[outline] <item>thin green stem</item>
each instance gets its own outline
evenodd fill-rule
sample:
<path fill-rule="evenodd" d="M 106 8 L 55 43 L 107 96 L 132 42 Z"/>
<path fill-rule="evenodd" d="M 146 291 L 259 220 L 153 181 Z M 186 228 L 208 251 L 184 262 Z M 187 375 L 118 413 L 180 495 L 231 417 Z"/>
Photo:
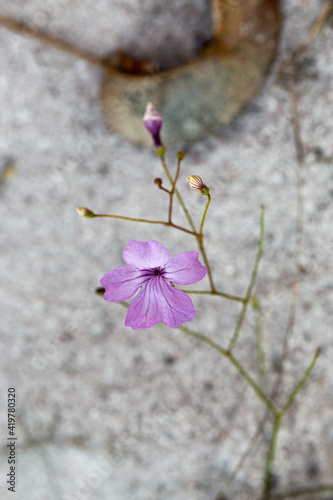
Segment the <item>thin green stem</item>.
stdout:
<path fill-rule="evenodd" d="M 178 190 L 175 187 L 175 193 L 182 208 L 195 236 L 196 236 L 198 246 L 200 251 L 206 268 L 209 281 L 210 285 L 212 291 L 215 292 L 215 287 L 211 270 L 204 246 L 203 239 L 203 235 L 198 234 L 192 219 L 186 206 Z M 174 182 L 172 177 L 166 164 L 164 156 L 161 156 L 161 162 L 166 175 L 172 187 Z"/>
<path fill-rule="evenodd" d="M 232 337 L 229 343 L 228 349 L 231 350 L 233 349 L 236 343 L 242 326 L 244 321 L 247 309 L 248 303 L 248 298 L 246 297 L 242 307 L 242 309 L 238 320 Z"/>
<path fill-rule="evenodd" d="M 316 363 L 321 351 L 318 347 L 309 366 L 306 370 L 289 397 L 286 403 L 280 412 L 275 414 L 274 424 L 266 463 L 264 478 L 264 484 L 263 495 L 262 500 L 270 500 L 270 495 L 274 462 L 276 449 L 276 445 L 281 422 L 283 417 L 290 408 L 299 392 L 312 371 Z"/>
<path fill-rule="evenodd" d="M 300 380 L 289 397 L 286 403 L 282 409 L 281 413 L 282 417 L 289 409 L 293 403 L 298 393 L 301 389 L 312 371 L 317 361 L 321 351 L 320 347 L 319 349 L 318 347 L 309 366 Z"/>
<path fill-rule="evenodd" d="M 262 401 L 270 411 L 274 416 L 277 412 L 276 408 L 270 400 L 264 393 L 252 378 L 237 360 L 229 350 L 227 356 L 242 376 L 248 383 L 256 393 L 257 395 Z"/>
<path fill-rule="evenodd" d="M 205 208 L 201 223 L 199 233 L 199 235 L 203 236 L 203 228 L 206 216 L 211 200 L 211 196 L 208 192 L 208 199 Z"/>
<path fill-rule="evenodd" d="M 277 415 L 277 410 L 271 401 L 267 397 L 253 379 L 238 361 L 229 350 L 225 349 L 221 346 L 212 340 L 208 337 L 204 335 L 194 331 L 186 327 L 181 326 L 179 329 L 192 336 L 200 340 L 208 345 L 217 351 L 229 360 L 248 384 L 249 384 L 259 398 L 265 405 L 273 415 Z"/>
<path fill-rule="evenodd" d="M 259 385 L 263 388 L 265 387 L 265 377 L 266 373 L 265 362 L 264 336 L 263 333 L 262 312 L 259 300 L 257 298 L 253 298 L 252 304 L 255 311 L 255 336 L 256 340 L 257 360 L 257 368 L 259 381 Z"/>
<path fill-rule="evenodd" d="M 211 269 L 205 249 L 203 241 L 203 235 L 200 236 L 200 235 L 196 237 L 199 248 L 207 270 L 207 274 L 211 289 L 212 293 L 215 293 L 216 291 L 214 283 Z"/>
<path fill-rule="evenodd" d="M 264 476 L 264 480 L 263 493 L 262 500 L 269 500 L 270 498 L 271 484 L 272 486 L 273 471 L 276 449 L 278 434 L 280 427 L 282 416 L 281 414 L 276 414 L 274 420 L 273 429 L 271 437 L 270 444 L 266 464 Z"/>
<path fill-rule="evenodd" d="M 176 187 L 176 184 L 178 180 L 180 171 L 181 161 L 182 160 L 178 159 L 177 169 L 175 178 L 173 182 L 171 191 L 170 192 L 169 206 L 168 219 L 171 224 L 172 218 L 172 213 L 173 203 L 173 199 Z"/>
<path fill-rule="evenodd" d="M 185 228 L 168 221 L 156 221 L 145 219 L 135 218 L 129 217 L 110 214 L 94 214 L 94 217 L 101 217 L 112 218 L 131 221 L 146 223 L 163 225 L 175 228 L 187 233 L 193 235 L 197 237 L 197 233 L 194 232 Z"/>
<path fill-rule="evenodd" d="M 182 208 L 191 228 L 193 232 L 197 234 L 197 232 L 195 226 L 187 208 L 177 188 L 175 188 L 175 193 L 178 200 Z M 161 162 L 166 175 L 172 187 L 174 181 L 172 177 L 166 164 L 164 156 L 161 157 Z"/>
<path fill-rule="evenodd" d="M 244 321 L 249 301 L 251 297 L 253 288 L 256 280 L 260 261 L 262 255 L 264 235 L 264 207 L 262 207 L 260 217 L 260 235 L 258 245 L 257 253 L 255 262 L 248 287 L 246 294 L 244 303 L 237 323 L 235 328 L 234 333 L 229 343 L 228 350 L 232 350 L 236 343 L 241 329 Z"/>
<path fill-rule="evenodd" d="M 213 295 L 220 296 L 227 299 L 239 302 L 244 303 L 245 299 L 241 297 L 226 293 L 217 291 L 216 290 L 212 291 L 210 290 L 200 291 L 194 290 L 196 291 L 188 290 L 180 290 L 183 292 L 189 294 L 200 294 Z"/>
<path fill-rule="evenodd" d="M 206 253 L 203 240 L 203 228 L 207 212 L 211 201 L 211 197 L 209 193 L 208 194 L 208 200 L 206 204 L 200 227 L 199 234 L 198 238 L 197 236 L 197 241 L 207 269 L 207 273 L 211 289 L 211 290 L 214 294 L 216 291 L 210 266 Z"/>

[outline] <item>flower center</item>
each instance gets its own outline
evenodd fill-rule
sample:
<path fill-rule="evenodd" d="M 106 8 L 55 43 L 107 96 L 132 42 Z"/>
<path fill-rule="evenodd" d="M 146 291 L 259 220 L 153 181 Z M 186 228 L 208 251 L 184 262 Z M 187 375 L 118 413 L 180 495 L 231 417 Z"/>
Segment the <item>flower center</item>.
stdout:
<path fill-rule="evenodd" d="M 152 271 L 154 276 L 162 276 L 162 269 L 159 267 L 155 267 L 157 268 L 152 268 L 151 271 Z"/>

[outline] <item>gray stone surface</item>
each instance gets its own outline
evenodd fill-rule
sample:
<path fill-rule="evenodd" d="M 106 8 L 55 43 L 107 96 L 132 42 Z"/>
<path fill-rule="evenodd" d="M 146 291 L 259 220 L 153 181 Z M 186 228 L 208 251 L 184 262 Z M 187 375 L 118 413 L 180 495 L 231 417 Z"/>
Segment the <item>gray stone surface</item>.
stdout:
<path fill-rule="evenodd" d="M 134 332 L 124 327 L 125 310 L 98 298 L 93 292 L 103 274 L 122 263 L 122 251 L 130 239 L 157 239 L 174 253 L 196 249 L 192 239 L 171 229 L 107 220 L 85 220 L 76 215 L 75 206 L 139 217 L 165 217 L 167 202 L 151 181 L 162 172 L 151 150 L 126 143 L 103 125 L 98 98 L 103 72 L 66 54 L 0 29 L 0 156 L 2 169 L 10 158 L 18 174 L 0 186 L 1 322 L 0 499 L 14 498 L 6 489 L 4 478 L 7 470 L 6 388 L 16 386 L 18 401 L 18 499 L 22 500 L 111 500 L 213 500 L 220 490 L 232 500 L 253 500 L 259 496 L 269 428 L 232 484 L 227 482 L 265 410 L 228 362 L 179 331 L 160 325 L 148 330 Z M 232 126 L 188 148 L 179 184 L 197 222 L 200 218 L 205 201 L 187 188 L 186 175 L 199 174 L 212 189 L 213 200 L 206 226 L 207 250 L 219 288 L 234 294 L 245 294 L 256 250 L 260 204 L 266 205 L 266 239 L 256 293 L 261 298 L 269 375 L 267 383 L 270 389 L 277 374 L 273 370 L 281 350 L 291 296 L 297 201 L 295 152 L 291 122 L 290 94 L 279 71 L 292 51 L 301 44 L 324 2 L 284 1 L 284 25 L 278 62 L 268 83 L 252 105 Z M 279 488 L 325 482 L 332 479 L 333 463 L 332 219 L 333 79 L 332 31 L 326 28 L 312 47 L 299 71 L 299 103 L 302 136 L 306 153 L 304 172 L 304 238 L 299 305 L 281 401 L 291 390 L 319 344 L 324 351 L 313 374 L 283 424 L 277 450 L 276 473 Z M 208 28 L 197 31 L 206 2 L 172 1 L 166 13 L 163 1 L 22 1 L 2 0 L 0 12 L 25 21 L 101 55 L 120 48 L 160 56 L 167 40 L 170 54 L 190 58 Z M 193 298 L 198 313 L 191 326 L 226 345 L 232 333 L 240 306 L 214 297 Z M 256 368 L 253 316 L 250 312 L 235 352 L 254 377 Z M 198 13 L 192 23 L 186 22 L 189 5 Z M 167 152 L 170 167 L 174 169 L 176 148 Z M 159 29 L 146 33 L 152 22 L 159 23 Z M 180 210 L 175 221 L 184 222 Z"/>

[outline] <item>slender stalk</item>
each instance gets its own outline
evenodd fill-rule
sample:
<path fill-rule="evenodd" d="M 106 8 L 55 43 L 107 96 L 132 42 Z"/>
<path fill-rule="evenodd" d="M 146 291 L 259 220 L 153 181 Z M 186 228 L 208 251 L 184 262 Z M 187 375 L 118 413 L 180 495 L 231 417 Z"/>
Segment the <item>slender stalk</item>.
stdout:
<path fill-rule="evenodd" d="M 200 294 L 215 295 L 220 296 L 227 299 L 239 302 L 244 303 L 245 299 L 241 297 L 214 290 L 214 291 L 209 290 L 205 291 L 201 291 L 193 290 L 195 291 L 189 290 L 180 290 L 185 293 L 190 294 Z"/>
<path fill-rule="evenodd" d="M 178 200 L 182 208 L 191 228 L 193 232 L 193 233 L 197 233 L 195 226 L 187 208 L 177 188 L 175 188 L 175 193 Z M 174 181 L 172 177 L 166 164 L 164 156 L 161 157 L 161 162 L 166 175 L 172 187 Z"/>
<path fill-rule="evenodd" d="M 231 351 L 236 343 L 241 329 L 244 321 L 248 305 L 256 279 L 261 258 L 262 254 L 264 235 L 264 207 L 262 207 L 260 217 L 260 234 L 256 258 L 250 280 L 246 294 L 244 303 L 237 323 L 235 329 L 234 333 L 230 341 L 228 348 Z"/>
<path fill-rule="evenodd" d="M 297 384 L 287 401 L 282 410 L 281 413 L 282 416 L 287 412 L 293 403 L 298 393 L 301 389 L 312 371 L 316 363 L 321 352 L 321 349 L 318 347 L 309 366 L 300 380 Z"/>
<path fill-rule="evenodd" d="M 162 186 L 158 186 L 159 188 L 160 189 L 164 191 L 170 195 L 171 193 L 171 191 L 167 189 Z"/>
<path fill-rule="evenodd" d="M 114 218 L 124 220 L 139 222 L 152 224 L 156 224 L 163 225 L 175 228 L 192 235 L 197 236 L 197 233 L 192 232 L 192 231 L 168 221 L 156 221 L 145 219 L 135 218 L 110 214 L 94 214 L 94 217 L 99 217 Z"/>
<path fill-rule="evenodd" d="M 208 194 L 208 200 L 206 204 L 203 216 L 201 223 L 199 232 L 199 236 L 197 237 L 197 241 L 202 255 L 207 269 L 207 273 L 212 293 L 215 293 L 216 291 L 212 274 L 209 262 L 206 253 L 203 240 L 203 228 L 207 212 L 211 201 L 211 197 L 209 193 Z"/>
<path fill-rule="evenodd" d="M 205 208 L 201 223 L 199 233 L 199 235 L 203 236 L 203 228 L 206 216 L 211 200 L 211 196 L 208 192 L 208 199 Z"/>
<path fill-rule="evenodd" d="M 271 438 L 269 450 L 267 458 L 265 471 L 264 478 L 264 487 L 262 500 L 269 500 L 272 480 L 273 470 L 276 448 L 277 439 L 280 426 L 282 419 L 293 403 L 297 395 L 303 386 L 308 377 L 312 371 L 316 363 L 321 351 L 318 347 L 309 366 L 306 370 L 289 397 L 286 403 L 280 412 L 275 414 L 273 429 Z"/>
<path fill-rule="evenodd" d="M 248 384 L 249 384 L 259 398 L 265 405 L 273 415 L 277 415 L 277 411 L 275 407 L 248 373 L 233 355 L 229 350 L 225 349 L 221 346 L 206 336 L 192 330 L 186 327 L 181 326 L 179 329 L 192 336 L 200 340 L 208 345 L 217 351 L 229 360 Z"/>
<path fill-rule="evenodd" d="M 247 295 L 243 304 L 241 312 L 238 320 L 232 337 L 229 343 L 228 349 L 231 350 L 233 349 L 236 343 L 241 329 L 244 321 L 247 309 L 248 304 L 248 300 Z"/>
<path fill-rule="evenodd" d="M 282 416 L 281 414 L 276 414 L 274 420 L 273 429 L 269 449 L 266 464 L 264 476 L 264 484 L 262 500 L 270 500 L 270 494 L 273 475 L 273 469 L 276 451 L 276 446 L 277 442 L 278 434 L 280 427 Z"/>
<path fill-rule="evenodd" d="M 274 405 L 268 397 L 264 393 L 252 378 L 237 360 L 229 350 L 227 356 L 231 362 L 236 368 L 243 377 L 256 393 L 257 395 L 262 401 L 270 411 L 274 415 L 276 415 L 277 411 Z"/>
<path fill-rule="evenodd" d="M 257 367 L 259 382 L 259 384 L 263 389 L 265 385 L 265 377 L 266 373 L 265 362 L 265 357 L 264 340 L 262 318 L 262 312 L 259 301 L 258 299 L 255 299 L 255 303 L 254 307 L 256 316 L 255 321 L 255 335 L 256 339 L 257 361 Z"/>
<path fill-rule="evenodd" d="M 181 160 L 179 158 L 178 160 L 177 169 L 175 178 L 173 182 L 171 191 L 170 192 L 169 208 L 168 217 L 169 222 L 171 223 L 172 219 L 172 215 L 173 199 L 176 187 L 176 184 L 178 180 L 180 171 Z"/>
<path fill-rule="evenodd" d="M 212 293 L 215 293 L 216 291 L 214 283 L 211 269 L 205 249 L 203 241 L 203 235 L 196 237 L 199 248 L 207 270 L 207 274 L 211 289 Z"/>
<path fill-rule="evenodd" d="M 205 264 L 210 285 L 212 291 L 215 292 L 215 287 L 211 270 L 204 246 L 203 239 L 203 235 L 200 236 L 197 232 L 195 226 L 186 206 L 178 190 L 175 187 L 175 193 L 180 204 L 191 227 L 193 232 L 196 236 L 198 246 Z M 161 157 L 161 162 L 166 175 L 171 185 L 174 183 L 173 179 L 166 164 L 164 156 Z"/>

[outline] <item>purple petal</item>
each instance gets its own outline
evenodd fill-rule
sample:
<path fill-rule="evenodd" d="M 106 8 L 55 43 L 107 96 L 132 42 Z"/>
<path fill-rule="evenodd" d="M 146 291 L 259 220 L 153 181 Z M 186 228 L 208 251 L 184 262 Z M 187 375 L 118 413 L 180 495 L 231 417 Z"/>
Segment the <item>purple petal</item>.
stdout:
<path fill-rule="evenodd" d="M 129 307 L 125 321 L 125 326 L 130 326 L 134 330 L 141 328 L 148 328 L 161 321 L 162 321 L 162 313 L 159 307 L 159 300 L 156 291 L 156 285 L 157 279 L 155 278 L 147 282 L 142 288 L 138 295 L 134 298 Z"/>
<path fill-rule="evenodd" d="M 158 135 L 161 129 L 163 121 L 162 117 L 151 103 L 148 103 L 146 107 L 145 113 L 143 118 L 144 124 L 147 130 L 154 136 L 154 135 Z"/>
<path fill-rule="evenodd" d="M 187 294 L 171 286 L 164 280 L 160 278 L 160 290 L 164 297 L 163 312 L 163 322 L 172 328 L 178 328 L 182 323 L 190 321 L 193 319 L 196 313 L 191 299 Z"/>
<path fill-rule="evenodd" d="M 141 328 L 148 328 L 161 321 L 173 328 L 177 328 L 183 323 L 192 320 L 196 313 L 191 300 L 186 294 L 174 288 L 160 276 L 156 276 L 146 283 L 138 295 L 133 300 L 129 308 L 125 322 L 125 326 L 130 326 L 134 330 Z"/>
<path fill-rule="evenodd" d="M 163 277 L 177 284 L 183 285 L 187 285 L 195 283 L 201 280 L 205 276 L 206 272 L 206 268 L 198 261 L 199 253 L 194 251 L 190 251 L 179 254 L 173 257 L 166 265 L 163 273 Z"/>
<path fill-rule="evenodd" d="M 140 271 L 126 266 L 121 266 L 106 274 L 100 281 L 102 285 L 106 290 L 104 294 L 104 299 L 111 302 L 120 302 L 133 296 L 140 286 L 146 281 L 151 278 L 151 275 L 148 276 L 144 271 Z"/>
<path fill-rule="evenodd" d="M 128 245 L 125 249 L 123 253 L 123 258 L 126 263 L 139 269 L 145 269 L 150 268 L 163 267 L 168 261 L 170 257 L 168 250 L 155 240 L 150 240 L 147 242 L 139 242 L 131 240 Z"/>

